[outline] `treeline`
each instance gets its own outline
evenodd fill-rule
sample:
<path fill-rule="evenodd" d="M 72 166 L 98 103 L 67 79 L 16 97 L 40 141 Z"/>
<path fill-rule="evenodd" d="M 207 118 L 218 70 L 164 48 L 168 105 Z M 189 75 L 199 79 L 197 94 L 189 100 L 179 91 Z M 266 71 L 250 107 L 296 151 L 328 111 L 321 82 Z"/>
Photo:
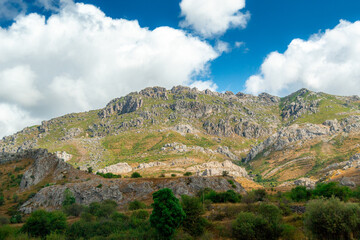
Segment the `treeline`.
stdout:
<path fill-rule="evenodd" d="M 210 189 L 202 189 L 195 197 L 184 195 L 178 200 L 170 189 L 161 189 L 153 194 L 153 204 L 149 206 L 139 201 L 130 202 L 128 206 L 129 211 L 125 213 L 118 213 L 116 202 L 108 200 L 100 203 L 92 203 L 88 206 L 76 204 L 75 199 L 70 190 L 66 190 L 62 211 L 49 212 L 42 210 L 37 210 L 30 215 L 20 229 L 9 226 L 4 219 L 0 220 L 0 239 L 45 239 L 49 240 L 76 239 L 109 239 L 211 239 L 222 238 L 263 240 L 282 239 L 298 239 L 299 230 L 311 239 L 360 239 L 360 208 L 358 203 L 347 202 L 351 197 L 360 198 L 359 189 L 353 191 L 336 183 L 318 184 L 314 190 L 309 190 L 304 187 L 297 187 L 288 192 L 283 193 L 269 194 L 263 189 L 254 190 L 243 196 L 232 190 L 224 192 L 216 192 Z M 79 220 L 71 224 L 66 221 L 69 216 L 79 217 Z M 304 214 L 297 214 L 292 203 L 296 206 L 303 207 Z M 298 221 L 294 224 L 285 220 L 292 214 Z M 214 207 L 223 207 L 220 210 Z"/>

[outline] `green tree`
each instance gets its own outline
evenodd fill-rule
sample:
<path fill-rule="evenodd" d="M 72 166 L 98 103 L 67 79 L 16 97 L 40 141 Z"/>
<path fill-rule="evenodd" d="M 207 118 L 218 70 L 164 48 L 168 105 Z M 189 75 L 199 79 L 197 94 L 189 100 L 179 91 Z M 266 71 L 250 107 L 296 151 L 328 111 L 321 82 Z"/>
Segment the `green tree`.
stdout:
<path fill-rule="evenodd" d="M 257 216 L 253 213 L 249 212 L 241 212 L 236 219 L 232 224 L 232 234 L 235 239 L 244 240 L 268 240 L 275 239 L 272 236 L 272 231 L 269 223 L 261 216 Z"/>
<path fill-rule="evenodd" d="M 170 239 L 172 235 L 173 235 L 175 231 L 180 225 L 186 216 L 178 200 L 174 195 L 171 189 L 165 188 L 153 193 L 153 197 L 154 203 L 152 204 L 153 208 L 153 211 L 150 217 L 150 222 L 152 227 L 156 229 L 159 235 L 165 239 Z"/>
<path fill-rule="evenodd" d="M 131 174 L 131 178 L 140 178 L 143 177 L 139 174 L 141 173 L 135 172 Z"/>
<path fill-rule="evenodd" d="M 88 173 L 93 173 L 93 168 L 92 167 L 88 167 Z"/>
<path fill-rule="evenodd" d="M 204 208 L 202 203 L 199 198 L 195 197 L 191 197 L 184 194 L 181 198 L 181 204 L 186 216 L 185 220 L 184 220 L 182 225 L 185 231 L 189 233 L 190 235 L 195 236 L 199 236 L 203 234 L 204 233 L 204 229 L 206 225 L 207 224 L 206 219 L 201 216 L 204 212 Z"/>
<path fill-rule="evenodd" d="M 64 200 L 62 204 L 64 207 L 69 206 L 75 203 L 75 198 L 73 194 L 70 190 L 70 189 L 67 188 L 64 192 Z"/>
<path fill-rule="evenodd" d="M 22 227 L 21 231 L 27 233 L 31 236 L 36 237 L 40 237 L 44 238 L 52 232 L 61 233 L 65 232 L 67 226 L 66 223 L 66 217 L 64 213 L 60 212 L 47 212 L 43 210 L 38 210 L 33 212 Z"/>
<path fill-rule="evenodd" d="M 335 240 L 348 239 L 354 239 L 350 237 L 352 235 L 357 239 L 359 238 L 360 224 L 360 209 L 359 205 L 352 203 L 347 203 L 341 202 L 339 199 L 333 198 L 329 200 L 314 200 L 310 202 L 306 205 L 306 212 L 304 220 L 304 224 L 305 228 L 309 232 L 315 237 L 319 239 Z"/>
<path fill-rule="evenodd" d="M 298 186 L 292 189 L 291 188 L 290 197 L 291 199 L 297 202 L 304 201 L 308 201 L 311 197 L 312 194 L 311 191 L 307 190 L 305 186 Z"/>
<path fill-rule="evenodd" d="M 351 194 L 351 190 L 348 187 L 344 186 L 340 186 L 339 183 L 335 182 L 331 182 L 329 183 L 323 183 L 317 184 L 315 189 L 313 191 L 313 195 L 315 196 L 329 198 L 334 197 L 338 198 L 343 201 L 347 201 L 350 197 L 352 193 Z"/>
<path fill-rule="evenodd" d="M 146 208 L 146 204 L 140 201 L 136 200 L 129 203 L 129 210 L 133 210 L 144 209 Z"/>
<path fill-rule="evenodd" d="M 4 205 L 5 204 L 5 200 L 4 196 L 2 192 L 0 192 L 0 206 Z"/>

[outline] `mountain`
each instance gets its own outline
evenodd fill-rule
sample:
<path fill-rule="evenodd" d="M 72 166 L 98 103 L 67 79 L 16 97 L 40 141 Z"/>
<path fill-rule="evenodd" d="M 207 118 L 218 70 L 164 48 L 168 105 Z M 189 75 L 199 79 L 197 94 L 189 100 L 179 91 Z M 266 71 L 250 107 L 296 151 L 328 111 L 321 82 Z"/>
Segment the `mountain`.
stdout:
<path fill-rule="evenodd" d="M 220 176 L 224 171 L 251 186 L 257 186 L 251 180 L 266 185 L 283 186 L 303 177 L 309 178 L 313 181 L 334 179 L 352 184 L 360 183 L 356 154 L 360 152 L 360 98 L 356 96 L 336 96 L 302 89 L 288 96 L 282 98 L 265 93 L 255 96 L 242 93 L 202 91 L 192 88 L 178 86 L 169 90 L 159 87 L 147 88 L 110 101 L 103 109 L 71 114 L 43 122 L 38 126 L 29 127 L 11 136 L 5 137 L 0 141 L 0 153 L 18 153 L 31 149 L 43 148 L 63 159 L 76 168 L 86 170 L 90 167 L 95 171 L 106 173 L 110 172 L 127 176 L 136 171 L 145 177 L 172 176 L 179 176 L 186 172 L 204 176 Z"/>

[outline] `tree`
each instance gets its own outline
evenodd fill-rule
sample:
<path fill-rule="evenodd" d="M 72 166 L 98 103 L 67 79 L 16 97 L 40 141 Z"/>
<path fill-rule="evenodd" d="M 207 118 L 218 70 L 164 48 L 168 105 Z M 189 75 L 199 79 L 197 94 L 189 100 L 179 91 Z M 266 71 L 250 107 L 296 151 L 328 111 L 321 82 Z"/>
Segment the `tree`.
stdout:
<path fill-rule="evenodd" d="M 323 183 L 317 184 L 315 189 L 313 191 L 313 195 L 315 196 L 329 198 L 334 197 L 338 198 L 343 201 L 347 201 L 350 197 L 351 195 L 351 191 L 348 187 L 344 186 L 340 186 L 337 182 L 331 182 L 329 183 Z"/>
<path fill-rule="evenodd" d="M 159 235 L 165 239 L 170 239 L 172 235 L 173 235 L 175 231 L 180 225 L 186 216 L 178 200 L 174 195 L 171 189 L 165 188 L 153 193 L 153 197 L 154 203 L 152 204 L 153 208 L 153 211 L 150 217 L 151 226 L 155 228 Z"/>
<path fill-rule="evenodd" d="M 264 240 L 273 239 L 272 237 L 271 239 L 272 233 L 271 228 L 268 222 L 261 216 L 257 216 L 253 213 L 249 212 L 241 212 L 236 219 L 232 224 L 232 232 L 233 236 L 235 239 L 244 240 Z"/>
<path fill-rule="evenodd" d="M 292 189 L 291 188 L 290 197 L 291 199 L 297 202 L 304 201 L 308 201 L 311 197 L 311 191 L 307 190 L 305 186 L 298 186 Z"/>
<path fill-rule="evenodd" d="M 93 173 L 93 168 L 92 167 L 88 167 L 88 173 Z"/>
<path fill-rule="evenodd" d="M 339 199 L 333 198 L 329 200 L 314 200 L 310 202 L 306 205 L 306 212 L 304 222 L 305 229 L 309 231 L 313 236 L 319 239 L 327 239 L 331 240 L 340 239 L 353 239 L 351 236 L 352 234 L 357 240 L 359 236 L 360 222 L 360 209 L 359 205 L 352 203 L 347 203 L 341 202 Z"/>
<path fill-rule="evenodd" d="M 2 192 L 0 192 L 0 206 L 4 205 L 5 204 L 5 200 L 4 196 Z"/>
<path fill-rule="evenodd" d="M 185 231 L 189 233 L 190 235 L 194 236 L 198 236 L 202 235 L 204 231 L 204 227 L 206 226 L 206 219 L 201 216 L 204 212 L 204 209 L 202 204 L 199 198 L 195 197 L 191 197 L 184 194 L 181 198 L 181 204 L 184 211 L 186 215 L 186 217 L 182 225 Z"/>
<path fill-rule="evenodd" d="M 141 173 L 135 172 L 131 174 L 131 178 L 140 178 L 143 177 L 139 174 Z"/>
<path fill-rule="evenodd" d="M 64 192 L 64 199 L 63 204 L 62 202 L 63 207 L 69 206 L 75 203 L 75 198 L 73 194 L 70 190 L 70 189 L 67 188 Z"/>
<path fill-rule="evenodd" d="M 44 238 L 52 232 L 62 233 L 65 232 L 66 228 L 66 216 L 61 212 L 47 212 L 43 210 L 38 210 L 34 212 L 33 212 L 22 227 L 21 231 L 27 233 L 31 236 L 36 237 L 40 237 Z"/>

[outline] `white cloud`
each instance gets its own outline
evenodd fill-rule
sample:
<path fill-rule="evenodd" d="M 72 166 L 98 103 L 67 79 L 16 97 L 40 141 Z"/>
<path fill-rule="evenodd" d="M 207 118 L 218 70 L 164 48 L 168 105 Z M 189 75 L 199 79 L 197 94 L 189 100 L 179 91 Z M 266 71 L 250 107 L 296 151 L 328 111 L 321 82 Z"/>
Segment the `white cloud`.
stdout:
<path fill-rule="evenodd" d="M 9 135 L 22 128 L 25 126 L 31 126 L 39 122 L 41 120 L 34 118 L 30 117 L 29 113 L 26 112 L 20 109 L 16 106 L 14 105 L 4 104 L 0 103 L 0 133 L 4 135 Z"/>
<path fill-rule="evenodd" d="M 215 48 L 219 54 L 224 53 L 224 52 L 227 53 L 231 51 L 231 49 L 228 43 L 223 41 L 218 40 L 216 43 Z"/>
<path fill-rule="evenodd" d="M 239 48 L 245 45 L 245 43 L 241 41 L 236 41 L 234 45 L 236 48 Z"/>
<path fill-rule="evenodd" d="M 193 29 L 202 36 L 210 38 L 216 36 L 222 35 L 230 28 L 245 28 L 249 19 L 250 19 L 250 15 L 248 12 L 244 13 L 240 12 L 241 9 L 245 8 L 245 0 L 182 0 L 180 4 L 181 11 L 181 15 L 186 18 L 180 23 L 180 27 L 189 27 Z"/>
<path fill-rule="evenodd" d="M 151 30 L 140 27 L 137 21 L 110 18 L 93 5 L 69 3 L 62 5 L 58 13 L 51 16 L 46 20 L 44 16 L 33 14 L 18 17 L 13 25 L 8 28 L 0 28 L 0 103 L 8 108 L 14 116 L 18 114 L 19 118 L 13 117 L 14 124 L 9 124 L 9 121 L 0 121 L 0 136 L 10 133 L 13 129 L 26 126 L 28 121 L 16 121 L 25 117 L 31 122 L 37 119 L 46 119 L 68 113 L 98 108 L 102 107 L 113 98 L 125 95 L 130 92 L 157 85 L 169 88 L 175 85 L 188 85 L 207 86 L 213 89 L 217 86 L 210 81 L 198 82 L 192 79 L 207 75 L 209 62 L 218 57 L 219 53 L 208 43 L 179 30 L 168 27 L 161 27 Z"/>
<path fill-rule="evenodd" d="M 360 90 L 360 20 L 353 23 L 341 20 L 339 24 L 334 29 L 330 29 L 321 34 L 316 34 L 310 37 L 307 41 L 299 39 L 294 39 L 283 54 L 277 52 L 273 52 L 269 54 L 261 66 L 260 73 L 249 78 L 246 82 L 246 91 L 255 94 L 265 91 L 274 94 L 285 95 L 304 87 L 316 91 L 320 91 L 340 95 L 348 95 L 359 94 Z"/>

